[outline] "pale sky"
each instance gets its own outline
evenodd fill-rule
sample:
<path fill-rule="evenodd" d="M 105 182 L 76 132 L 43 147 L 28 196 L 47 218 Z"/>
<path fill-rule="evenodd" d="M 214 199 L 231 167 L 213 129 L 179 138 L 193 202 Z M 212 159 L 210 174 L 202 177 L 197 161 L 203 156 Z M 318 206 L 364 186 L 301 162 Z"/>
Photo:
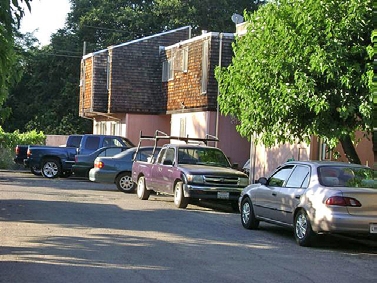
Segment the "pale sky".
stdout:
<path fill-rule="evenodd" d="M 55 32 L 60 28 L 63 28 L 65 23 L 67 14 L 70 10 L 70 5 L 69 0 L 33 0 L 31 3 L 31 14 L 27 8 L 25 8 L 25 15 L 21 22 L 21 27 L 20 29 L 22 33 L 31 32 L 35 31 L 34 34 L 38 39 L 41 43 L 41 45 L 45 45 L 49 44 L 50 40 L 50 35 Z M 38 31 L 34 30 L 38 29 Z"/>

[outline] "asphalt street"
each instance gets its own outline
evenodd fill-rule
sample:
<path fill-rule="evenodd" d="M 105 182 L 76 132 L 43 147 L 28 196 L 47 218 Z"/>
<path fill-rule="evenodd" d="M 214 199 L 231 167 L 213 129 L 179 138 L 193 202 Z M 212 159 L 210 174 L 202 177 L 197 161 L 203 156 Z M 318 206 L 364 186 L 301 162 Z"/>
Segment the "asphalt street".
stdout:
<path fill-rule="evenodd" d="M 296 244 L 291 230 L 264 223 L 255 231 L 246 230 L 241 225 L 239 213 L 232 212 L 230 207 L 208 203 L 190 204 L 187 209 L 175 209 L 172 197 L 152 195 L 148 201 L 139 200 L 135 194 L 125 194 L 117 190 L 115 185 L 98 184 L 85 180 L 72 178 L 51 180 L 36 176 L 24 171 L 0 171 L 0 282 L 65 282 L 94 282 L 98 283 L 107 282 L 204 282 L 208 283 L 217 282 L 297 282 L 366 283 L 375 282 L 377 278 L 377 244 L 374 240 L 332 236 L 321 236 L 314 247 L 301 247 Z"/>

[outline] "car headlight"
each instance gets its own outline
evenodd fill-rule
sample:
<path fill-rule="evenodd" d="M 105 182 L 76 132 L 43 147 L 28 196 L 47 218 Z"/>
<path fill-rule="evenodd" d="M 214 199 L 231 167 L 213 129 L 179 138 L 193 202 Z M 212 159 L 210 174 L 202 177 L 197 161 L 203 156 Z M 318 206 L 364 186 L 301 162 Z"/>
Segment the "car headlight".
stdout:
<path fill-rule="evenodd" d="M 239 186 L 241 186 L 245 187 L 249 185 L 249 179 L 247 178 L 239 178 L 239 183 L 238 181 Z"/>
<path fill-rule="evenodd" d="M 187 181 L 190 183 L 199 183 L 203 184 L 204 182 L 204 180 L 203 175 L 192 175 L 190 174 L 185 177 L 187 177 Z"/>

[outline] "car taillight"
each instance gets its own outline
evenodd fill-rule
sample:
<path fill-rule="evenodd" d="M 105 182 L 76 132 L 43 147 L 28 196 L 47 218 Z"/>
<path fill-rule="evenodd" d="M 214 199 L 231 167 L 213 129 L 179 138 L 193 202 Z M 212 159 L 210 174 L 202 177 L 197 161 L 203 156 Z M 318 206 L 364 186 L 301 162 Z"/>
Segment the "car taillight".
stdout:
<path fill-rule="evenodd" d="M 75 163 L 79 162 L 78 161 L 78 157 L 79 156 L 75 155 Z"/>
<path fill-rule="evenodd" d="M 361 207 L 362 206 L 360 202 L 357 199 L 348 197 L 336 196 L 332 196 L 334 197 L 329 197 L 325 202 L 326 205 L 345 206 L 357 207 Z"/>
<path fill-rule="evenodd" d="M 30 157 L 32 154 L 31 150 L 29 148 L 27 151 L 27 157 Z"/>
<path fill-rule="evenodd" d="M 19 148 L 20 147 L 16 146 L 15 151 L 16 155 L 20 154 L 19 153 Z"/>
<path fill-rule="evenodd" d="M 94 163 L 94 167 L 97 168 L 103 168 L 104 167 L 104 163 L 100 161 L 97 161 Z"/>

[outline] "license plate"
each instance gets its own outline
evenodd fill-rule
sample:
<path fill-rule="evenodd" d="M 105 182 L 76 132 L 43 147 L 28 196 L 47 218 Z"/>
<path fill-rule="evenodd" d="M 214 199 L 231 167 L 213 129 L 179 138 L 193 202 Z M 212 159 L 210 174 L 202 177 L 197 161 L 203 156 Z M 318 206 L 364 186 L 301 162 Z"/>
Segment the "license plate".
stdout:
<path fill-rule="evenodd" d="M 217 194 L 217 198 L 220 199 L 229 199 L 229 192 L 218 192 Z M 377 232 L 377 226 L 376 228 L 376 234 Z"/>
<path fill-rule="evenodd" d="M 376 234 L 377 232 L 377 223 L 374 223 L 370 224 L 370 233 Z"/>

